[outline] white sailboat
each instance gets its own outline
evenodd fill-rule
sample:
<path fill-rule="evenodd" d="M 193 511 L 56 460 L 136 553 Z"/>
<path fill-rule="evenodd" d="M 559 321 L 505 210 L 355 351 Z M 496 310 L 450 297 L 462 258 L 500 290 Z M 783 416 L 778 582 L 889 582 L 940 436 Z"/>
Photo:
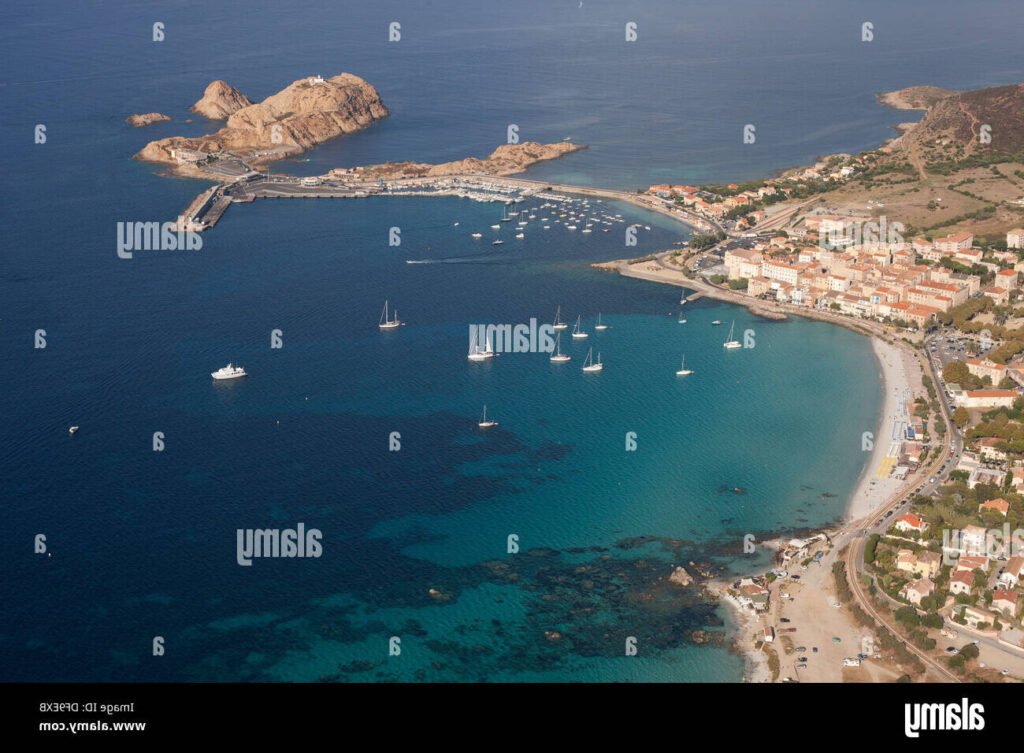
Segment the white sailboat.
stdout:
<path fill-rule="evenodd" d="M 485 345 L 483 350 L 480 350 L 479 346 L 474 343 L 467 357 L 470 361 L 483 361 L 492 358 L 496 355 L 492 347 L 490 339 L 485 339 Z"/>
<path fill-rule="evenodd" d="M 710 323 L 714 326 L 719 326 L 723 323 L 721 321 L 716 319 L 717 320 L 714 320 Z"/>
<path fill-rule="evenodd" d="M 482 415 L 477 425 L 481 428 L 489 428 L 497 425 L 499 423 L 496 421 L 488 419 L 486 413 L 486 404 L 484 404 L 483 409 Z"/>
<path fill-rule="evenodd" d="M 548 359 L 553 363 L 563 363 L 571 360 L 571 356 L 561 353 L 560 348 L 560 332 L 556 337 L 556 352 Z"/>
<path fill-rule="evenodd" d="M 474 239 L 478 239 L 482 237 L 482 234 L 478 232 L 470 234 Z"/>
<path fill-rule="evenodd" d="M 588 333 L 581 330 L 581 314 L 578 317 L 572 333 L 572 338 L 577 339 L 583 339 L 588 337 Z"/>
<path fill-rule="evenodd" d="M 500 221 L 504 223 L 505 222 L 510 222 L 512 218 L 508 215 L 507 210 L 507 205 L 503 207 L 503 213 L 502 217 Z"/>
<path fill-rule="evenodd" d="M 597 324 L 595 326 L 595 330 L 599 331 L 603 331 L 607 329 L 608 325 L 602 323 L 601 317 L 601 313 L 599 312 Z"/>
<path fill-rule="evenodd" d="M 379 323 L 379 328 L 382 330 L 394 329 L 400 326 L 400 322 L 397 315 L 397 309 L 395 309 L 393 319 L 389 319 L 388 302 L 386 299 L 382 314 Z"/>
<path fill-rule="evenodd" d="M 680 305 L 685 305 L 687 301 L 686 298 L 685 293 L 685 289 L 681 292 Z"/>
<path fill-rule="evenodd" d="M 597 361 L 598 362 L 594 363 L 592 356 L 592 348 L 590 348 L 583 366 L 582 369 L 583 372 L 598 372 L 603 370 L 603 364 L 601 361 L 601 356 L 599 351 Z"/>
<path fill-rule="evenodd" d="M 690 369 L 686 369 L 685 364 L 685 353 L 682 357 L 681 368 L 675 372 L 677 376 L 686 376 L 690 375 L 694 373 L 694 371 Z"/>
<path fill-rule="evenodd" d="M 742 344 L 733 338 L 734 332 L 734 320 L 731 324 L 727 340 L 723 343 L 723 347 L 727 349 L 734 349 L 741 348 Z"/>
<path fill-rule="evenodd" d="M 562 330 L 567 329 L 568 325 L 560 320 L 560 306 L 558 306 L 556 310 L 556 316 L 553 323 L 553 329 L 558 330 Z"/>

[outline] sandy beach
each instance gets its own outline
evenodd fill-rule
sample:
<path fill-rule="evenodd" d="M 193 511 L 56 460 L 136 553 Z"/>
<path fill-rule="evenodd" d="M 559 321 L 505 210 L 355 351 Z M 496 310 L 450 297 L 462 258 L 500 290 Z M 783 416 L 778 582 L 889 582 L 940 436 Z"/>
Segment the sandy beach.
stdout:
<path fill-rule="evenodd" d="M 855 520 L 866 516 L 877 508 L 899 488 L 901 482 L 894 478 L 885 478 L 898 459 L 898 448 L 912 414 L 914 398 L 924 394 L 920 367 L 914 355 L 905 349 L 872 337 L 871 344 L 880 368 L 883 396 L 883 404 L 879 425 L 872 430 L 870 457 L 848 502 L 845 513 L 847 520 Z"/>
<path fill-rule="evenodd" d="M 869 325 L 828 312 L 769 305 L 729 291 L 721 290 L 652 260 L 630 265 L 621 261 L 593 266 L 636 278 L 690 288 L 710 297 L 747 307 L 752 313 L 777 318 L 791 313 L 850 328 L 870 338 L 882 391 L 882 406 L 877 425 L 864 427 L 865 439 L 850 449 L 867 455 L 863 471 L 849 497 L 839 526 L 828 532 L 831 539 L 815 545 L 806 556 L 821 553 L 820 559 L 789 562 L 789 576 L 769 583 L 770 607 L 761 615 L 741 605 L 729 591 L 729 582 L 708 583 L 708 588 L 727 610 L 736 648 L 745 658 L 745 682 L 799 681 L 804 682 L 893 682 L 902 672 L 881 658 L 865 662 L 858 667 L 844 666 L 843 659 L 862 653 L 870 644 L 873 632 L 858 625 L 847 607 L 838 601 L 832 570 L 840 549 L 833 542 L 848 543 L 859 522 L 892 498 L 904 483 L 888 476 L 898 463 L 899 448 L 918 396 L 926 396 L 922 379 L 922 365 L 911 347 L 897 345 L 882 338 L 877 324 Z M 776 631 L 775 641 L 762 645 L 763 628 L 771 625 Z"/>

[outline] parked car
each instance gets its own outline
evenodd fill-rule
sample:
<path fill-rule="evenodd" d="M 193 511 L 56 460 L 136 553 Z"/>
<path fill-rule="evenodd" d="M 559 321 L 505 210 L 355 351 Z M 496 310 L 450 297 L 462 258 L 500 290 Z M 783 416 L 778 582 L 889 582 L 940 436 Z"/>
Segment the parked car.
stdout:
<path fill-rule="evenodd" d="M 790 618 L 783 617 L 779 619 L 781 623 L 789 623 L 791 622 Z"/>

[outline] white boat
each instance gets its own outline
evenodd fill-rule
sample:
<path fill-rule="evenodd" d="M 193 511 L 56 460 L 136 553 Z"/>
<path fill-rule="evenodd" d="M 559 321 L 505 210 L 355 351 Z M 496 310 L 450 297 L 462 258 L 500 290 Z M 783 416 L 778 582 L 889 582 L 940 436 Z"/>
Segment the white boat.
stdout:
<path fill-rule="evenodd" d="M 500 225 L 498 224 L 493 224 L 495 225 L 491 225 L 491 229 L 496 229 L 494 230 L 500 229 Z"/>
<path fill-rule="evenodd" d="M 679 318 L 678 321 L 679 324 L 683 324 L 687 323 L 687 319 L 683 318 Z"/>
<path fill-rule="evenodd" d="M 214 380 L 228 380 L 243 377 L 247 375 L 245 369 L 239 366 L 234 366 L 231 362 L 228 365 L 210 374 Z"/>
<path fill-rule="evenodd" d="M 459 222 L 455 222 L 453 225 L 454 227 L 458 227 L 460 224 Z"/>
<path fill-rule="evenodd" d="M 685 290 L 681 291 L 680 305 L 685 305 L 687 302 L 685 294 Z"/>
<path fill-rule="evenodd" d="M 738 341 L 733 338 L 734 332 L 734 320 L 730 327 L 729 334 L 727 340 L 723 343 L 723 347 L 727 349 L 734 349 L 741 348 L 742 344 Z"/>
<path fill-rule="evenodd" d="M 592 230 L 588 228 L 581 231 L 581 232 L 585 234 L 591 233 L 592 231 Z"/>
<path fill-rule="evenodd" d="M 520 239 L 526 238 L 525 237 L 524 233 L 520 232 L 515 235 L 515 238 Z"/>
<path fill-rule="evenodd" d="M 75 425 L 71 426 L 70 426 L 68 430 L 69 434 L 73 436 L 79 429 L 79 426 Z"/>
<path fill-rule="evenodd" d="M 581 315 L 578 317 L 572 333 L 572 338 L 577 339 L 584 339 L 588 337 L 588 333 L 581 330 Z"/>
<path fill-rule="evenodd" d="M 386 299 L 385 304 L 379 323 L 379 328 L 383 330 L 393 329 L 400 326 L 400 322 L 397 315 L 397 309 L 395 309 L 393 319 L 389 319 L 388 302 Z"/>
<path fill-rule="evenodd" d="M 504 207 L 503 208 L 503 215 L 500 221 L 504 223 L 505 222 L 510 222 L 512 218 L 508 215 L 507 210 L 507 206 L 506 206 Z"/>
<path fill-rule="evenodd" d="M 723 323 L 719 320 L 714 320 L 710 323 L 714 326 L 718 326 L 722 324 Z"/>
<path fill-rule="evenodd" d="M 595 326 L 595 330 L 599 331 L 603 331 L 607 329 L 608 325 L 602 323 L 601 317 L 601 313 L 599 312 L 597 324 Z"/>
<path fill-rule="evenodd" d="M 478 232 L 470 235 L 475 239 L 478 239 L 482 237 L 482 234 Z"/>
<path fill-rule="evenodd" d="M 492 243 L 493 246 L 503 245 L 504 241 L 503 241 L 499 239 L 498 240 L 494 240 Z"/>
<path fill-rule="evenodd" d="M 483 361 L 492 358 L 496 355 L 492 347 L 490 339 L 486 339 L 484 350 L 479 349 L 478 345 L 474 344 L 467 357 L 470 361 Z"/>
<path fill-rule="evenodd" d="M 592 358 L 592 348 L 590 348 L 582 368 L 582 372 L 598 372 L 603 370 L 603 364 L 601 361 L 601 356 L 599 352 L 596 364 Z"/>
<path fill-rule="evenodd" d="M 561 353 L 560 348 L 560 332 L 556 337 L 556 352 L 551 356 L 549 360 L 554 363 L 563 363 L 571 360 L 571 356 Z"/>
<path fill-rule="evenodd" d="M 577 226 L 575 225 L 566 225 L 566 227 L 568 230 L 575 231 L 577 228 Z"/>
<path fill-rule="evenodd" d="M 486 403 L 483 407 L 483 413 L 477 425 L 481 428 L 489 428 L 497 425 L 499 423 L 493 420 L 489 420 L 486 415 Z"/>
<path fill-rule="evenodd" d="M 560 320 L 560 306 L 558 306 L 556 310 L 556 316 L 553 323 L 553 329 L 558 330 L 563 330 L 568 328 L 568 325 Z"/>
<path fill-rule="evenodd" d="M 692 374 L 694 370 L 686 369 L 685 364 L 685 353 L 682 358 L 681 366 L 680 370 L 675 371 L 677 376 L 687 376 Z"/>

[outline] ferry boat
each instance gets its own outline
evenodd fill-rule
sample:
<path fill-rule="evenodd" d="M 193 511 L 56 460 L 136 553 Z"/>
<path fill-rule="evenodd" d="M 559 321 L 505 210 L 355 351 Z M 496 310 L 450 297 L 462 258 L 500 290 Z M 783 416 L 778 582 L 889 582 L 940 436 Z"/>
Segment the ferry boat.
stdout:
<path fill-rule="evenodd" d="M 486 404 L 484 404 L 482 416 L 478 422 L 478 426 L 481 428 L 489 428 L 497 425 L 499 422 L 492 420 L 488 419 L 486 413 Z"/>
<path fill-rule="evenodd" d="M 603 370 L 603 364 L 601 361 L 601 356 L 599 351 L 597 361 L 596 364 L 592 358 L 592 348 L 590 348 L 582 368 L 582 372 L 598 372 Z"/>
<path fill-rule="evenodd" d="M 241 366 L 234 366 L 231 362 L 228 365 L 210 374 L 214 380 L 228 380 L 243 377 L 247 375 L 246 371 Z"/>
<path fill-rule="evenodd" d="M 692 374 L 694 370 L 686 369 L 685 364 L 685 353 L 682 357 L 681 368 L 675 372 L 677 376 L 687 376 Z"/>
<path fill-rule="evenodd" d="M 602 323 L 601 317 L 601 313 L 599 311 L 597 324 L 595 326 L 595 330 L 599 331 L 603 331 L 607 329 L 608 325 Z"/>
<path fill-rule="evenodd" d="M 388 302 L 386 299 L 382 314 L 379 323 L 379 328 L 382 330 L 394 329 L 400 326 L 400 322 L 397 315 L 397 309 L 395 309 L 393 319 L 389 319 Z"/>
<path fill-rule="evenodd" d="M 572 338 L 577 339 L 584 339 L 588 337 L 588 333 L 581 330 L 581 315 L 578 317 L 572 333 Z"/>
<path fill-rule="evenodd" d="M 571 360 L 571 356 L 561 353 L 560 348 L 560 332 L 556 337 L 556 353 L 551 356 L 549 360 L 553 363 L 563 363 Z"/>
<path fill-rule="evenodd" d="M 727 349 L 734 349 L 741 348 L 742 344 L 733 338 L 734 332 L 734 321 L 733 321 L 730 328 L 729 333 L 727 340 L 723 343 L 723 347 Z"/>

